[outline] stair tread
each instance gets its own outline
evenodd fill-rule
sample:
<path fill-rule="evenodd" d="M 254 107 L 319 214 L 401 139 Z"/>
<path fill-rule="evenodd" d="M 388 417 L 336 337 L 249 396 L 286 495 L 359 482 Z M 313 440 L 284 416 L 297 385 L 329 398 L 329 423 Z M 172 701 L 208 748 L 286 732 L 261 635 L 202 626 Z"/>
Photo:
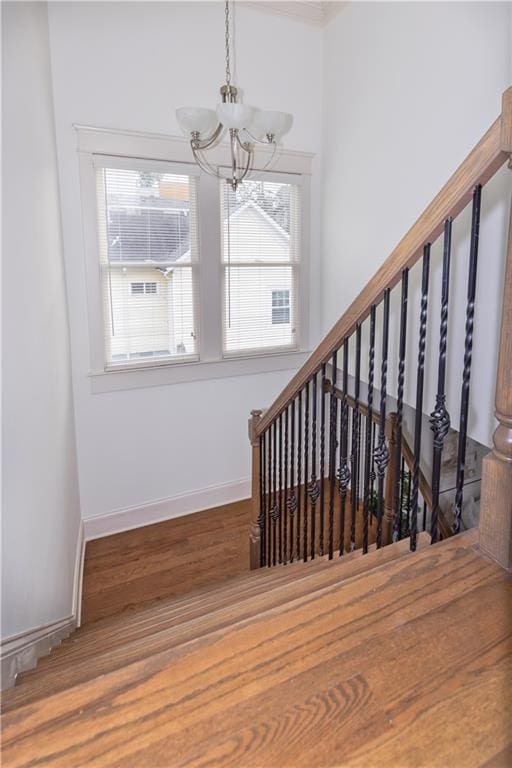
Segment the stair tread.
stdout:
<path fill-rule="evenodd" d="M 174 648 L 222 629 L 288 602 L 312 595 L 315 591 L 335 585 L 368 572 L 409 552 L 409 540 L 404 540 L 396 544 L 373 551 L 364 556 L 359 552 L 352 553 L 345 558 L 329 562 L 325 568 L 304 569 L 308 575 L 302 575 L 299 567 L 295 577 L 282 582 L 269 578 L 270 572 L 264 571 L 268 578 L 258 579 L 251 592 L 235 592 L 217 587 L 210 599 L 206 611 L 200 603 L 189 613 L 176 615 L 170 611 L 169 617 L 161 616 L 155 625 L 132 628 L 130 633 L 124 628 L 109 639 L 102 634 L 94 641 L 94 636 L 89 636 L 86 643 L 78 636 L 75 645 L 59 646 L 33 670 L 24 673 L 15 688 L 7 692 L 3 705 L 5 711 L 25 702 L 32 701 L 57 691 L 167 649 Z M 425 534 L 418 536 L 418 549 L 428 546 L 431 538 Z"/>
<path fill-rule="evenodd" d="M 283 584 L 300 579 L 308 578 L 311 574 L 338 566 L 346 569 L 348 563 L 362 556 L 362 549 L 351 553 L 346 553 L 342 558 L 336 557 L 329 562 L 327 555 L 305 563 L 301 561 L 269 569 L 263 568 L 242 576 L 233 578 L 201 588 L 179 598 L 167 598 L 143 609 L 127 612 L 108 618 L 104 618 L 80 628 L 59 647 L 63 648 L 83 641 L 87 638 L 109 637 L 112 632 L 122 633 L 124 629 L 129 632 L 135 627 L 150 627 L 161 617 L 168 620 L 172 614 L 181 616 L 190 611 L 197 610 L 203 611 L 208 610 L 213 595 L 221 594 L 238 596 L 244 593 L 259 592 L 264 581 L 265 589 L 277 584 Z M 373 544 L 369 551 L 376 549 Z M 420 533 L 420 538 L 427 535 Z"/>
<path fill-rule="evenodd" d="M 36 761 L 40 765 L 65 766 L 94 763 L 112 767 L 150 765 L 154 767 L 195 765 L 279 765 L 285 749 L 288 765 L 374 765 L 417 764 L 418 744 L 435 764 L 448 764 L 454 745 L 468 752 L 479 766 L 508 746 L 504 694 L 512 683 L 512 668 L 507 610 L 512 600 L 512 583 L 502 570 L 479 554 L 473 530 L 409 556 L 400 557 L 301 600 L 295 600 L 175 650 L 168 650 L 4 714 L 3 765 L 20 767 Z M 457 729 L 447 726 L 457 711 Z M 486 728 L 478 727 L 484 711 Z M 464 745 L 454 736 L 462 732 Z"/>

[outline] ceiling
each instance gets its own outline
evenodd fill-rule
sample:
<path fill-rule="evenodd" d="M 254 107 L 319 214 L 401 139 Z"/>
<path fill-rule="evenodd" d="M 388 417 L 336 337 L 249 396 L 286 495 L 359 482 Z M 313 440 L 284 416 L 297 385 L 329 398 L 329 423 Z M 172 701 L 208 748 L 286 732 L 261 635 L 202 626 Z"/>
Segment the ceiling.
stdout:
<path fill-rule="evenodd" d="M 292 0 L 280 2 L 273 0 L 242 0 L 244 4 L 261 11 L 286 16 L 296 20 L 315 25 L 322 26 L 328 22 L 334 16 L 347 5 L 347 0 L 332 0 L 328 1 L 318 0 Z"/>

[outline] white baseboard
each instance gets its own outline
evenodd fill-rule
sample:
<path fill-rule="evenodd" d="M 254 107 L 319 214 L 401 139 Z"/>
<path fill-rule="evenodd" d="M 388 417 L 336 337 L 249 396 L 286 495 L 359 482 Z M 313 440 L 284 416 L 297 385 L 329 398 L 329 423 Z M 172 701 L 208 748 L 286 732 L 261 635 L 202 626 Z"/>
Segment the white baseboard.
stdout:
<path fill-rule="evenodd" d="M 83 582 L 83 574 L 85 554 L 85 537 L 83 521 L 81 519 L 77 541 L 75 561 L 73 588 L 73 594 L 72 615 L 78 628 L 81 624 L 82 586 Z"/>
<path fill-rule="evenodd" d="M 112 511 L 108 513 L 83 519 L 85 541 L 89 541 L 94 539 L 171 519 L 249 498 L 251 493 L 251 484 L 249 478 L 204 488 L 200 490 L 150 502 L 142 505 Z"/>
<path fill-rule="evenodd" d="M 52 647 L 59 644 L 63 639 L 70 635 L 76 626 L 75 617 L 71 616 L 42 627 L 28 631 L 8 639 L 2 642 L 1 657 L 1 685 L 2 689 L 8 688 L 14 685 L 17 674 L 35 667 L 39 658 L 49 653 Z"/>
<path fill-rule="evenodd" d="M 72 614 L 68 617 L 37 628 L 32 629 L 2 641 L 0 654 L 1 686 L 2 690 L 14 686 L 16 675 L 35 667 L 39 658 L 49 653 L 51 649 L 72 633 L 76 627 L 80 626 L 82 587 L 85 546 L 84 527 L 81 521 L 78 533 L 76 548 L 72 600 Z"/>

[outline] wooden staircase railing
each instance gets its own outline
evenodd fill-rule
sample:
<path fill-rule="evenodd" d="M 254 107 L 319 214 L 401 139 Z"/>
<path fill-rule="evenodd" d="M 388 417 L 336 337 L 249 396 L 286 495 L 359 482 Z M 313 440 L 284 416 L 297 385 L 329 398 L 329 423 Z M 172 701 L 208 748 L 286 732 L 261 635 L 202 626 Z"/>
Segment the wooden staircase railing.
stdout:
<path fill-rule="evenodd" d="M 351 483 L 363 482 L 363 553 L 368 549 L 367 529 L 370 510 L 370 478 L 373 464 L 377 475 L 377 548 L 398 534 L 397 468 L 404 453 L 402 430 L 409 302 L 408 295 L 409 273 L 417 263 L 421 270 L 414 440 L 412 451 L 412 505 L 416 509 L 421 477 L 419 462 L 421 447 L 431 245 L 443 234 L 443 270 L 436 400 L 430 417 L 434 436 L 431 508 L 431 537 L 434 544 L 440 536 L 439 483 L 441 453 L 450 424 L 445 391 L 452 222 L 471 201 L 472 205 L 470 252 L 460 410 L 454 533 L 460 529 L 463 495 L 482 188 L 512 154 L 512 87 L 503 94 L 501 114 L 335 325 L 266 412 L 253 411 L 250 422 L 252 453 L 252 498 L 254 517 L 251 529 L 251 568 L 315 556 L 315 540 L 320 539 L 320 551 L 332 557 L 336 548 L 333 538 L 334 515 L 344 516 L 344 498 Z M 512 565 L 512 307 L 512 248 L 509 239 L 495 411 L 499 424 L 494 437 L 494 448 L 483 466 L 480 530 L 482 548 L 506 568 Z M 400 334 L 396 372 L 396 410 L 394 430 L 386 435 L 388 402 L 387 393 L 388 372 L 390 295 L 400 285 Z M 347 386 L 350 352 L 354 361 L 354 392 L 349 403 Z M 336 375 L 342 357 L 342 398 L 338 404 Z M 415 550 L 417 530 L 414 514 L 411 519 L 411 549 Z M 332 378 L 331 392 L 326 394 L 326 371 L 329 364 Z M 378 440 L 371 442 L 375 413 L 378 417 Z M 381 350 L 380 371 L 375 370 L 375 346 Z M 363 408 L 366 412 L 364 435 L 360 431 Z M 366 404 L 361 399 L 362 381 L 366 390 Z M 324 477 L 329 481 L 324 494 Z M 380 401 L 374 404 L 374 390 Z M 383 529 L 385 521 L 392 535 Z M 345 548 L 340 540 L 339 555 Z M 317 504 L 320 516 L 317 529 Z"/>

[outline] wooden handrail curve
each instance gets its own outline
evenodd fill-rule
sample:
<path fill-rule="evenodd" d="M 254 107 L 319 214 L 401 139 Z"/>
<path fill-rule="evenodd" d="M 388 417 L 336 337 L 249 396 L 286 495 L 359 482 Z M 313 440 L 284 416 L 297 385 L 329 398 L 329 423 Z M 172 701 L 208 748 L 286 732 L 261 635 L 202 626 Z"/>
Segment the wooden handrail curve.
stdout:
<path fill-rule="evenodd" d="M 358 324 L 363 322 L 369 314 L 372 306 L 380 301 L 385 290 L 393 288 L 399 281 L 404 268 L 410 268 L 419 260 L 424 245 L 435 241 L 442 232 L 445 220 L 450 217 L 455 218 L 467 205 L 477 184 L 484 185 L 509 158 L 512 132 L 512 86 L 504 92 L 501 114 L 457 169 L 375 274 L 272 404 L 263 414 L 256 427 L 257 436 L 261 435 L 288 405 L 322 364 L 328 362 L 335 350 L 339 349 L 344 339 L 351 335 Z"/>

